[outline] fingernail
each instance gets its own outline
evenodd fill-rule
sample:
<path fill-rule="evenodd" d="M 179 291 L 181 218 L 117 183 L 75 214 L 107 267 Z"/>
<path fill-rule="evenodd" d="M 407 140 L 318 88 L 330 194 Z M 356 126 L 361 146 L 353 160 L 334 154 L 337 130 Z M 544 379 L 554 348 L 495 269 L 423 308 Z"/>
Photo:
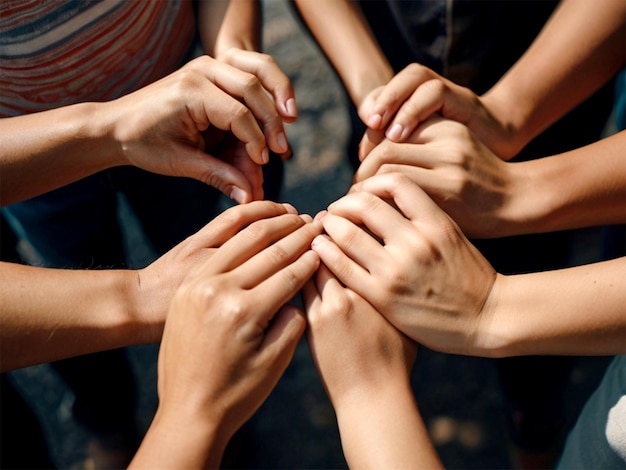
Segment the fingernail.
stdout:
<path fill-rule="evenodd" d="M 237 187 L 233 187 L 230 192 L 229 197 L 237 202 L 241 204 L 245 203 L 247 199 L 247 193 L 243 190 L 242 189 Z"/>
<path fill-rule="evenodd" d="M 387 137 L 392 140 L 400 140 L 403 130 L 403 126 L 400 124 L 396 123 L 389 129 L 387 133 Z"/>
<path fill-rule="evenodd" d="M 316 215 L 314 220 L 321 221 L 327 215 L 327 211 L 325 210 L 319 211 Z"/>
<path fill-rule="evenodd" d="M 297 107 L 294 99 L 293 98 L 289 98 L 284 105 L 286 113 L 290 116 L 297 116 Z"/>
<path fill-rule="evenodd" d="M 288 203 L 282 203 L 283 207 L 284 206 L 288 213 L 297 214 L 298 212 L 296 208 L 292 205 Z"/>
<path fill-rule="evenodd" d="M 320 245 L 326 242 L 325 236 L 319 235 L 313 239 L 311 243 L 311 247 L 319 246 Z"/>
<path fill-rule="evenodd" d="M 264 148 L 262 152 L 262 158 L 263 164 L 267 164 L 269 161 L 269 152 L 267 148 Z"/>
<path fill-rule="evenodd" d="M 277 137 L 277 141 L 280 149 L 283 153 L 289 150 L 289 148 L 285 134 L 282 132 L 280 132 Z"/>
<path fill-rule="evenodd" d="M 368 119 L 366 123 L 369 128 L 374 129 L 378 129 L 380 126 L 382 122 L 382 116 L 379 114 L 375 114 L 368 118 Z"/>

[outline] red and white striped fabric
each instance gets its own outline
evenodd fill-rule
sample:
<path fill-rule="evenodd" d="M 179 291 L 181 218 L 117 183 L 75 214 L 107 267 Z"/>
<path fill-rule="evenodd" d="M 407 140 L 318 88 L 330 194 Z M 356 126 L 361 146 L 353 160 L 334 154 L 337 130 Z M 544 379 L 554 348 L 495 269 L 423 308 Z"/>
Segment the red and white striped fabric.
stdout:
<path fill-rule="evenodd" d="M 35 112 L 85 101 L 106 101 L 114 99 L 146 85 L 172 72 L 181 66 L 187 55 L 195 33 L 195 22 L 192 2 L 187 0 L 3 0 L 0 4 L 0 116 L 6 117 Z"/>

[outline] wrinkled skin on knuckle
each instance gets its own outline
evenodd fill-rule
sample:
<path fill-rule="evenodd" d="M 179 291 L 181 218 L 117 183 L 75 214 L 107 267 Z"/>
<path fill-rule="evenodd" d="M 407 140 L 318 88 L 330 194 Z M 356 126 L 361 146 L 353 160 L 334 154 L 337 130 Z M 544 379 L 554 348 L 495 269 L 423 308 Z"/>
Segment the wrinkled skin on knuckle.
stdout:
<path fill-rule="evenodd" d="M 259 78 L 252 74 L 247 74 L 242 84 L 243 88 L 243 93 L 244 97 L 248 97 L 252 95 L 253 96 L 262 92 L 263 92 L 263 88 Z"/>
<path fill-rule="evenodd" d="M 421 85 L 423 87 L 431 94 L 437 96 L 443 96 L 447 90 L 447 86 L 444 81 L 438 78 L 434 78 L 429 80 L 428 80 Z"/>

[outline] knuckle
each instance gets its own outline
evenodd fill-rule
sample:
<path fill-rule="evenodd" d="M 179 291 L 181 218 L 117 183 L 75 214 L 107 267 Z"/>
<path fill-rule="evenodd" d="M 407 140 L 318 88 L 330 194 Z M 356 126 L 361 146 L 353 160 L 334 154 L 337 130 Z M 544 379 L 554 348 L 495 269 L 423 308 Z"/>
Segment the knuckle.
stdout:
<path fill-rule="evenodd" d="M 260 92 L 262 88 L 261 82 L 260 82 L 259 78 L 252 74 L 246 74 L 242 81 L 243 91 L 244 89 L 244 95 L 250 94 L 254 94 Z"/>

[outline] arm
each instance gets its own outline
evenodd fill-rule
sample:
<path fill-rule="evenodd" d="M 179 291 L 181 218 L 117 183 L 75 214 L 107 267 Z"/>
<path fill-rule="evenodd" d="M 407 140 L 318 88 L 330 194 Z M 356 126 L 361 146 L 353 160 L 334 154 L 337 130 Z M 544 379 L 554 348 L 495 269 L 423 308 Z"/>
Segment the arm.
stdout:
<path fill-rule="evenodd" d="M 313 246 L 323 262 L 347 286 L 365 298 L 393 324 L 410 337 L 432 349 L 451 353 L 495 357 L 522 354 L 582 354 L 609 355 L 626 353 L 626 318 L 624 314 L 626 302 L 626 259 L 568 270 L 507 277 L 497 274 L 481 254 L 468 241 L 454 222 L 422 191 L 408 179 L 397 174 L 377 176 L 364 181 L 350 194 L 331 205 L 321 222 L 331 239 L 318 237 Z M 393 208 L 385 200 L 393 201 Z"/>
<path fill-rule="evenodd" d="M 622 223 L 626 216 L 626 200 L 624 196 L 626 185 L 626 160 L 623 156 L 626 145 L 626 131 L 570 152 L 530 161 L 515 163 L 504 162 L 494 154 L 466 127 L 460 123 L 433 117 L 419 127 L 405 144 L 385 140 L 373 150 L 362 163 L 355 175 L 355 181 L 362 181 L 376 174 L 399 172 L 406 175 L 423 189 L 442 209 L 448 213 L 468 236 L 486 238 L 555 231 L 576 228 Z"/>
<path fill-rule="evenodd" d="M 106 168 L 122 165 L 132 165 L 160 174 L 192 177 L 216 187 L 240 203 L 262 198 L 262 178 L 260 165 L 269 161 L 268 146 L 275 151 L 281 150 L 277 128 L 283 128 L 273 104 L 267 96 L 264 79 L 205 56 L 192 61 L 176 72 L 138 91 L 108 103 L 84 103 L 39 113 L 0 120 L 0 133 L 3 137 L 0 155 L 0 201 L 4 205 L 37 195 Z M 236 143 L 226 145 L 226 155 L 220 154 L 225 134 L 230 135 Z M 251 80 L 258 86 L 250 87 Z"/>
<path fill-rule="evenodd" d="M 417 408 L 409 380 L 416 353 L 416 345 L 392 326 L 369 304 L 353 291 L 342 286 L 334 275 L 322 264 L 314 278 L 304 286 L 303 298 L 309 322 L 307 337 L 315 365 L 336 412 L 344 454 L 350 468 L 438 468 L 442 467 Z"/>
<path fill-rule="evenodd" d="M 494 87 L 482 97 L 485 104 L 508 127 L 513 129 L 517 148 L 522 147 L 559 118 L 602 86 L 624 66 L 626 54 L 626 4 L 621 0 L 603 0 L 599 2 L 588 2 L 584 0 L 564 0 L 528 50 Z M 541 71 L 541 80 L 537 79 L 536 71 Z"/>
<path fill-rule="evenodd" d="M 404 141 L 419 124 L 435 113 L 465 124 L 493 151 L 500 157 L 507 160 L 516 155 L 525 145 L 559 118 L 598 89 L 623 67 L 625 62 L 626 6 L 622 0 L 603 0 L 599 3 L 582 0 L 564 0 L 528 50 L 494 87 L 480 98 L 467 88 L 459 86 L 418 64 L 412 64 L 396 76 L 387 86 L 374 90 L 366 99 L 359 111 L 360 118 L 373 130 L 386 133 L 387 138 L 399 142 Z M 375 146 L 378 136 L 363 139 L 362 158 Z"/>
<path fill-rule="evenodd" d="M 322 231 L 320 224 L 294 214 L 287 214 L 253 223 L 225 243 L 209 262 L 198 267 L 187 277 L 174 297 L 166 321 L 158 362 L 158 381 L 159 403 L 155 418 L 129 468 L 219 468 L 223 451 L 232 435 L 256 410 L 271 392 L 289 363 L 306 325 L 301 311 L 295 307 L 286 305 L 319 266 L 319 259 L 310 249 L 311 240 Z"/>
<path fill-rule="evenodd" d="M 345 0 L 295 0 L 295 4 L 309 29 L 339 75 L 354 104 L 359 107 L 367 94 L 374 89 L 387 83 L 393 77 L 393 71 L 362 15 L 357 3 Z"/>
<path fill-rule="evenodd" d="M 197 233 L 182 242 L 149 266 L 140 270 L 68 270 L 40 268 L 0 262 L 0 315 L 2 327 L 0 331 L 0 370 L 5 371 L 83 354 L 132 345 L 159 342 L 167 310 L 174 294 L 189 270 L 211 258 L 216 250 L 245 226 L 262 217 L 272 217 L 296 211 L 291 207 L 269 202 L 259 202 L 232 208 L 222 213 Z"/>

